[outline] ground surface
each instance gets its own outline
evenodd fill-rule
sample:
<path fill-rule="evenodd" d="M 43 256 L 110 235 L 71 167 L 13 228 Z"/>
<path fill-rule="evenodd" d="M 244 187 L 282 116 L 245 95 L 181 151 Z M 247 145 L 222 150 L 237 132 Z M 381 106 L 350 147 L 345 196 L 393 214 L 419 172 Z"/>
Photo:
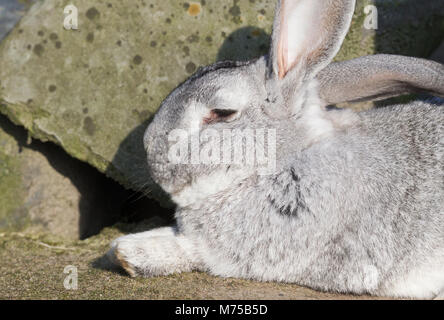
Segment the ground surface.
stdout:
<path fill-rule="evenodd" d="M 224 279 L 197 272 L 171 275 L 171 276 L 147 279 L 143 278 L 130 278 L 123 271 L 110 269 L 108 263 L 103 257 L 108 247 L 110 240 L 130 230 L 135 230 L 133 225 L 117 225 L 116 227 L 108 228 L 98 235 L 83 241 L 64 240 L 48 234 L 35 234 L 27 232 L 0 234 L 0 299 L 369 299 L 369 297 L 346 296 L 322 293 L 290 284 L 270 283 L 264 283 L 235 279 Z M 78 290 L 67 290 L 64 286 L 64 280 L 69 275 L 64 273 L 65 267 L 71 265 L 77 267 L 78 277 Z M 137 226 L 139 231 L 144 227 Z"/>

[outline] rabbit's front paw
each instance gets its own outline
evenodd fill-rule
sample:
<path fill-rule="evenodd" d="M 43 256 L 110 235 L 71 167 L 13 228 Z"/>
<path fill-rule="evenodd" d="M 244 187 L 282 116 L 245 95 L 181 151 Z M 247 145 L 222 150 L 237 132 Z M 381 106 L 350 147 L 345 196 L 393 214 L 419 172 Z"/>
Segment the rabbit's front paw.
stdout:
<path fill-rule="evenodd" d="M 137 259 L 134 255 L 132 259 L 131 257 L 131 252 L 132 252 L 131 248 L 126 247 L 129 245 L 124 243 L 119 243 L 114 249 L 113 253 L 115 257 L 115 260 L 131 277 L 135 277 L 139 275 L 137 271 L 137 269 L 133 261 Z"/>
<path fill-rule="evenodd" d="M 137 239 L 133 239 L 126 237 L 122 237 L 122 238 L 115 240 L 110 250 L 107 255 L 109 256 L 114 263 L 120 266 L 132 277 L 143 276 L 148 277 L 162 275 L 170 273 L 167 267 L 168 263 L 165 258 L 161 250 L 163 239 L 160 237 L 150 238 L 142 240 Z"/>
<path fill-rule="evenodd" d="M 133 259 L 130 258 L 130 253 L 132 250 L 128 248 L 128 241 L 122 241 L 119 239 L 115 239 L 111 244 L 111 248 L 106 254 L 106 256 L 110 262 L 112 262 L 114 265 L 122 267 L 132 278 L 137 276 L 136 268 L 132 262 Z"/>
<path fill-rule="evenodd" d="M 149 232 L 125 236 L 117 239 L 112 242 L 111 247 L 107 254 L 108 259 L 115 264 L 121 266 L 131 277 L 141 276 L 148 277 L 166 275 L 173 273 L 191 271 L 198 266 L 196 258 L 194 247 L 191 242 L 182 236 L 176 236 L 173 232 L 160 234 L 157 230 Z"/>

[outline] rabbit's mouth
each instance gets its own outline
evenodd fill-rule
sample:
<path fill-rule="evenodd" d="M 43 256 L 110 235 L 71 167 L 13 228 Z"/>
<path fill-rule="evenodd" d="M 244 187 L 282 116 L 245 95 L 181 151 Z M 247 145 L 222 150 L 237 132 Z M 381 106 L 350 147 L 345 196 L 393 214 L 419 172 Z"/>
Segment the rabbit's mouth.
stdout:
<path fill-rule="evenodd" d="M 171 196 L 172 200 L 182 208 L 190 205 L 194 203 L 201 203 L 207 201 L 216 195 L 227 192 L 228 189 L 232 189 L 235 186 L 239 187 L 241 185 L 251 176 L 251 172 L 241 169 L 236 169 L 227 171 L 226 169 L 221 169 L 205 174 L 193 178 L 189 177 L 188 182 L 183 184 L 179 187 L 175 185 L 175 190 L 169 193 Z"/>
<path fill-rule="evenodd" d="M 192 183 L 192 178 L 190 173 L 183 171 L 185 170 L 177 165 L 166 164 L 162 162 L 149 162 L 148 169 L 149 167 L 149 173 L 152 179 L 167 192 L 172 195 L 180 192 Z"/>

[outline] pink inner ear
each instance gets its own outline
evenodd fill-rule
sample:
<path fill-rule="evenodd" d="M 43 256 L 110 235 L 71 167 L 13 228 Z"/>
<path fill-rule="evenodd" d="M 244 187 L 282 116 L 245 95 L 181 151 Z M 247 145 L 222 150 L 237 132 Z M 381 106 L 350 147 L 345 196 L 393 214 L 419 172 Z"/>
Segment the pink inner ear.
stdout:
<path fill-rule="evenodd" d="M 284 78 L 288 71 L 288 47 L 287 42 L 283 41 L 280 41 L 279 50 L 278 55 L 279 53 L 279 60 L 278 64 L 279 70 L 279 78 L 282 79 Z"/>
<path fill-rule="evenodd" d="M 285 13 L 286 1 L 282 0 L 281 8 L 280 37 L 278 47 L 278 59 L 279 79 L 283 79 L 288 71 L 287 66 L 288 68 L 288 25 L 287 18 Z"/>
<path fill-rule="evenodd" d="M 322 22 L 322 6 L 323 2 L 320 0 L 282 0 L 280 11 L 280 26 L 277 53 L 277 59 L 278 75 L 279 79 L 283 79 L 287 74 L 299 64 L 318 57 L 323 40 L 322 32 L 319 31 L 323 29 Z"/>
<path fill-rule="evenodd" d="M 290 57 L 291 55 L 290 50 L 295 50 L 295 48 L 291 48 L 290 43 L 290 35 L 290 31 L 294 32 L 294 30 L 290 30 L 290 16 L 292 12 L 294 12 L 297 6 L 297 0 L 282 0 L 280 17 L 281 21 L 280 26 L 280 35 L 278 47 L 278 59 L 279 79 L 283 79 L 287 74 L 296 64 L 298 59 L 294 57 Z"/>

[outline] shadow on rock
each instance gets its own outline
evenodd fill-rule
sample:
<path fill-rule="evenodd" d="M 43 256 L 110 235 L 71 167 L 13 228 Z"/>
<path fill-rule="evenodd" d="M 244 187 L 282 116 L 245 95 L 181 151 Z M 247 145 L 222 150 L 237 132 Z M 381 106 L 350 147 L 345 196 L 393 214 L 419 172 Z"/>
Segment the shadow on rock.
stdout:
<path fill-rule="evenodd" d="M 444 2 L 440 0 L 426 0 L 422 1 L 412 0 L 404 0 L 394 4 L 387 4 L 385 0 L 376 0 L 376 4 L 378 8 L 378 28 L 375 34 L 375 53 L 395 54 L 402 55 L 426 58 L 430 57 L 442 40 L 444 29 L 443 19 L 444 15 Z"/>
<path fill-rule="evenodd" d="M 240 61 L 246 61 L 257 58 L 268 53 L 270 42 L 270 35 L 260 28 L 250 26 L 238 29 L 226 37 L 226 39 L 218 52 L 217 59 L 219 61 L 227 60 Z"/>
<path fill-rule="evenodd" d="M 175 205 L 171 202 L 169 195 L 164 192 L 151 178 L 149 174 L 146 157 L 146 153 L 143 146 L 143 137 L 145 130 L 152 119 L 151 117 L 133 130 L 121 143 L 111 163 L 105 173 L 109 176 L 112 172 L 114 176 L 119 175 L 119 172 L 131 172 L 133 173 L 125 184 L 133 190 L 133 195 L 126 200 L 125 207 L 126 217 L 125 222 L 136 222 L 144 220 L 150 220 L 154 218 L 159 218 L 157 227 L 163 226 L 172 223 Z M 116 225 L 122 231 L 129 232 L 122 229 L 123 225 Z M 127 180 L 121 175 L 121 181 Z"/>
<path fill-rule="evenodd" d="M 83 162 L 70 157 L 63 149 L 51 143 L 45 143 L 35 140 L 28 144 L 28 135 L 24 128 L 14 125 L 5 116 L 0 116 L 0 128 L 5 132 L 16 140 L 21 152 L 25 149 L 30 149 L 41 154 L 46 158 L 53 169 L 68 179 L 73 184 L 80 194 L 80 198 L 78 204 L 79 220 L 79 225 L 72 227 L 78 229 L 78 238 L 84 239 L 100 232 L 104 227 L 112 225 L 119 221 L 126 221 L 130 222 L 142 220 L 147 217 L 143 214 L 143 208 L 148 207 L 156 207 L 156 210 L 160 210 L 155 202 L 145 198 L 140 194 L 136 192 L 127 190 L 89 165 Z M 40 195 L 45 193 L 45 190 L 41 190 Z M 41 173 L 35 172 L 36 176 Z M 56 196 L 63 196 L 62 193 Z M 43 198 L 38 201 L 45 201 Z"/>

